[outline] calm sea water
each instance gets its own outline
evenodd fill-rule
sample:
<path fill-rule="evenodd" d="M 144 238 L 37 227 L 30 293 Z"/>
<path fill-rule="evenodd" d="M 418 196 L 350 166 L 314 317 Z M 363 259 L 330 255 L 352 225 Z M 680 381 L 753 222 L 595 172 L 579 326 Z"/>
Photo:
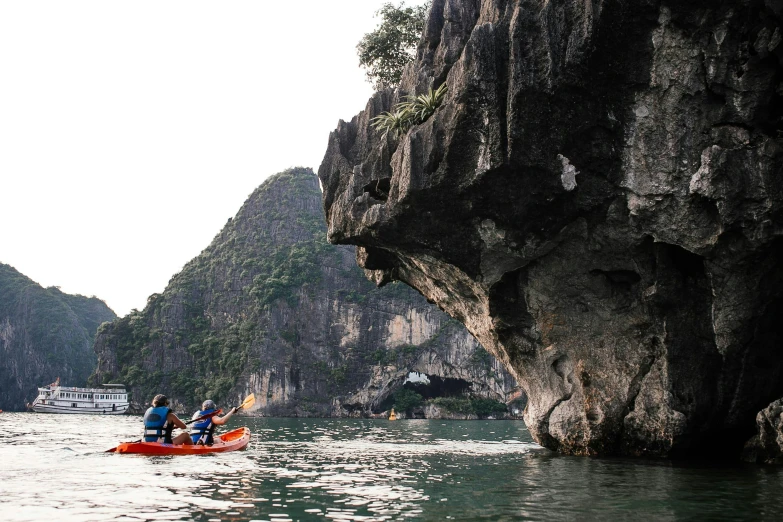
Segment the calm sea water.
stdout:
<path fill-rule="evenodd" d="M 783 470 L 753 466 L 722 467 L 614 459 L 594 459 L 557 456 L 535 445 L 521 421 L 396 421 L 309 419 L 234 419 L 231 426 L 249 425 L 254 435 L 247 451 L 208 456 L 148 457 L 104 453 L 119 441 L 138 438 L 141 417 L 100 417 L 5 413 L 0 414 L 0 497 L 5 521 L 92 521 L 191 520 L 202 521 L 295 520 L 526 520 L 735 520 L 783 520 Z"/>

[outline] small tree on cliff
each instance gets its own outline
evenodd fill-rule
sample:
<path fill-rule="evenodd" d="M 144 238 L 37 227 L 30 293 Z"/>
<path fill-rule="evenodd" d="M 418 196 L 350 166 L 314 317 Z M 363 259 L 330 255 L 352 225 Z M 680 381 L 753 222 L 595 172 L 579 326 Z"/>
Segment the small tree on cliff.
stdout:
<path fill-rule="evenodd" d="M 403 388 L 394 393 L 394 408 L 399 412 L 405 412 L 410 414 L 412 409 L 421 406 L 423 399 L 422 395 L 412 390 Z"/>
<path fill-rule="evenodd" d="M 405 7 L 404 1 L 397 6 L 387 2 L 376 14 L 381 16 L 382 20 L 377 28 L 364 36 L 357 46 L 360 62 L 360 66 L 365 68 L 368 81 L 374 85 L 376 89 L 396 86 L 399 82 L 405 65 L 412 61 L 415 55 L 416 47 L 423 31 L 430 3 L 429 1 L 422 5 L 413 7 Z"/>

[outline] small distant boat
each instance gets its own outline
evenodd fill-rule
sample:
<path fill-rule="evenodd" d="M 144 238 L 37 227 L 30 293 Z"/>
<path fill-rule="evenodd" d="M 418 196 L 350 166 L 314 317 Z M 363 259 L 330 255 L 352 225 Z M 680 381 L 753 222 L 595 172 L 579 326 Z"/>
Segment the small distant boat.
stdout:
<path fill-rule="evenodd" d="M 55 382 L 47 386 L 37 388 L 39 393 L 33 403 L 28 404 L 28 408 L 37 413 L 83 414 L 102 415 L 117 415 L 126 413 L 129 406 L 128 394 L 123 384 L 105 384 L 98 388 L 81 388 L 60 386 L 59 377 Z"/>
<path fill-rule="evenodd" d="M 388 420 L 392 421 L 397 420 L 397 417 L 395 412 L 393 408 L 392 407 Z"/>

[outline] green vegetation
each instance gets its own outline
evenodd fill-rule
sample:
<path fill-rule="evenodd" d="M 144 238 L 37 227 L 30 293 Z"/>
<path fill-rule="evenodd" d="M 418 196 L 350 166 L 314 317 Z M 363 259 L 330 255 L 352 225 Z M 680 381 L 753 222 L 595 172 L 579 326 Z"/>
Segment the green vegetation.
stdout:
<path fill-rule="evenodd" d="M 412 126 L 413 113 L 408 107 L 402 106 L 398 106 L 393 112 L 385 112 L 380 115 L 373 118 L 372 123 L 376 130 L 383 133 L 382 137 L 384 138 L 389 134 L 396 139 L 400 136 L 406 133 L 408 129 Z"/>
<path fill-rule="evenodd" d="M 409 107 L 413 115 L 414 124 L 419 124 L 427 120 L 441 104 L 447 91 L 447 87 L 445 83 L 439 86 L 434 92 L 431 88 L 426 94 L 422 94 L 418 96 L 411 96 L 405 104 Z"/>
<path fill-rule="evenodd" d="M 498 416 L 506 414 L 508 410 L 505 404 L 497 400 L 481 398 L 453 397 L 440 397 L 432 400 L 432 403 L 445 409 L 450 412 L 468 415 L 472 414 L 479 417 Z"/>
<path fill-rule="evenodd" d="M 409 413 L 413 409 L 422 405 L 423 403 L 423 396 L 416 392 L 405 388 L 402 388 L 394 393 L 394 407 L 397 411 Z"/>
<path fill-rule="evenodd" d="M 441 104 L 447 91 L 447 87 L 445 83 L 434 91 L 430 89 L 428 93 L 417 96 L 409 96 L 407 100 L 396 105 L 393 111 L 386 112 L 372 119 L 372 126 L 382 133 L 384 138 L 390 133 L 395 140 L 413 126 L 421 124 L 429 118 Z"/>
<path fill-rule="evenodd" d="M 367 79 L 379 90 L 383 88 L 396 86 L 400 81 L 404 67 L 413 60 L 416 48 L 425 26 L 426 16 L 430 6 L 430 1 L 418 7 L 408 7 L 402 2 L 397 6 L 387 2 L 376 14 L 381 16 L 382 20 L 377 28 L 364 36 L 357 46 L 360 63 L 366 70 Z"/>

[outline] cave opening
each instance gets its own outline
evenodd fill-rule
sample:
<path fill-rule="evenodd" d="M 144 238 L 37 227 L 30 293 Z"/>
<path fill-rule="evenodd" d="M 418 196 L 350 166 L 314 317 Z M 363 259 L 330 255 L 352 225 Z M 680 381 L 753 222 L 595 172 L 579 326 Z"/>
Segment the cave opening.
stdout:
<path fill-rule="evenodd" d="M 403 385 L 403 389 L 408 389 L 420 394 L 424 400 L 432 399 L 442 397 L 457 397 L 467 395 L 472 389 L 472 383 L 466 380 L 457 378 L 441 377 L 436 375 L 414 374 L 417 375 L 423 375 L 427 379 L 418 379 L 409 377 Z"/>
<path fill-rule="evenodd" d="M 379 404 L 378 409 L 373 413 L 378 413 L 388 410 L 394 406 L 395 400 L 395 394 L 401 390 L 409 390 L 419 394 L 424 401 L 442 397 L 463 397 L 471 394 L 473 382 L 458 378 L 442 377 L 435 375 L 431 375 L 414 372 L 410 372 L 402 385 L 398 387 L 391 393 Z"/>

